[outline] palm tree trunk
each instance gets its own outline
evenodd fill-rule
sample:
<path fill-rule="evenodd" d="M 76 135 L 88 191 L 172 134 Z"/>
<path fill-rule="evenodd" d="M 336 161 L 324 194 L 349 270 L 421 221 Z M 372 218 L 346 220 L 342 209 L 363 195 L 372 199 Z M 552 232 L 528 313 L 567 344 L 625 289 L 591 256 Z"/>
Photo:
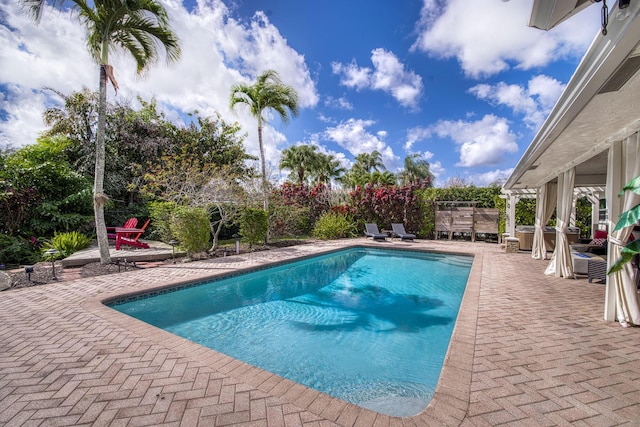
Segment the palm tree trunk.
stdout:
<path fill-rule="evenodd" d="M 264 209 L 268 218 L 269 214 L 268 191 L 268 181 L 266 175 L 266 166 L 264 148 L 262 138 L 262 121 L 260 115 L 258 117 L 258 134 L 262 174 L 262 188 L 264 201 L 263 202 Z M 265 235 L 265 245 L 269 243 L 269 226 Z"/>
<path fill-rule="evenodd" d="M 264 210 L 268 212 L 268 202 L 267 187 L 266 166 L 264 148 L 262 138 L 262 126 L 261 121 L 262 120 L 258 119 L 259 122 L 258 127 L 258 133 L 260 156 L 261 162 L 262 184 L 262 188 L 264 200 L 263 205 L 264 203 Z"/>
<path fill-rule="evenodd" d="M 105 154 L 106 107 L 106 88 L 107 79 L 104 65 L 100 65 L 100 71 L 99 94 L 98 119 L 98 123 L 96 135 L 96 145 L 95 143 L 96 156 L 93 195 L 96 232 L 101 264 L 108 264 L 111 262 L 108 239 L 106 229 L 106 224 L 104 216 L 104 207 L 106 199 L 104 192 Z"/>

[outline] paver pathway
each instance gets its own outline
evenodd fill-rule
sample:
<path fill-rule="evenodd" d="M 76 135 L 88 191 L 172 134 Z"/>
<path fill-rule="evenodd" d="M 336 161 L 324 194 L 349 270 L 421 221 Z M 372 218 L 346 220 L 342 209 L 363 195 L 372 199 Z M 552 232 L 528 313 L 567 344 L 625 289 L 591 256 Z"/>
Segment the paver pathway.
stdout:
<path fill-rule="evenodd" d="M 375 242 L 379 246 L 473 252 L 478 256 L 458 322 L 439 388 L 430 407 L 418 417 L 394 418 L 349 405 L 157 329 L 105 307 L 99 301 L 110 296 L 207 276 L 340 247 L 346 242 L 312 244 L 187 264 L 178 264 L 9 291 L 0 292 L 0 425 L 15 426 L 65 425 L 190 426 L 297 426 L 564 425 L 587 426 L 640 425 L 640 330 L 601 321 L 605 285 L 543 276 L 545 262 L 532 260 L 528 254 L 506 254 L 496 244 L 438 241 L 410 242 Z"/>

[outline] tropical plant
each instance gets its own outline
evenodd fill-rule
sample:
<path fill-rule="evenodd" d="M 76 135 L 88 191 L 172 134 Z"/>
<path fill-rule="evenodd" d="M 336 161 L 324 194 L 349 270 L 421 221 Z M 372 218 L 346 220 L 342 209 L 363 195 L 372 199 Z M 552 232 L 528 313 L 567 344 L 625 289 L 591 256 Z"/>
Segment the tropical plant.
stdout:
<path fill-rule="evenodd" d="M 433 185 L 434 177 L 430 170 L 430 166 L 428 161 L 422 158 L 420 154 L 414 153 L 405 157 L 405 168 L 400 174 L 400 178 L 403 184 L 411 183 L 415 183 L 423 181 L 427 181 L 429 186 Z"/>
<path fill-rule="evenodd" d="M 314 237 L 325 240 L 352 237 L 355 235 L 355 225 L 346 214 L 344 214 L 337 212 L 327 212 L 319 218 L 315 225 L 312 233 Z"/>
<path fill-rule="evenodd" d="M 294 116 L 298 116 L 298 96 L 295 89 L 283 83 L 275 70 L 267 70 L 258 76 L 254 85 L 236 84 L 231 87 L 230 104 L 232 109 L 238 104 L 244 104 L 248 105 L 251 113 L 257 120 L 262 179 L 262 188 L 264 200 L 264 209 L 268 212 L 268 181 L 266 171 L 266 164 L 262 134 L 263 124 L 267 121 L 263 116 L 265 110 L 274 110 L 285 124 L 289 122 L 289 113 Z"/>
<path fill-rule="evenodd" d="M 620 256 L 609 269 L 607 273 L 608 275 L 621 270 L 625 264 L 631 261 L 634 256 L 640 254 L 640 239 L 635 239 L 622 248 Z M 632 227 L 638 225 L 640 222 L 640 204 L 638 204 L 622 213 L 615 227 L 612 231 L 615 232 L 627 227 Z M 638 176 L 633 179 L 623 188 L 619 194 L 621 197 L 626 191 L 630 191 L 640 195 L 640 176 Z"/>
<path fill-rule="evenodd" d="M 6 156 L 0 168 L 0 232 L 15 235 L 20 233 L 50 236 L 57 230 L 87 229 L 92 220 L 91 209 L 91 184 L 87 179 L 79 174 L 69 162 L 67 156 L 68 139 L 61 137 L 42 137 L 35 144 L 24 147 Z"/>
<path fill-rule="evenodd" d="M 382 161 L 382 157 L 380 151 L 375 150 L 370 153 L 362 153 L 357 155 L 355 159 L 355 163 L 353 168 L 361 172 L 370 173 L 374 171 L 378 171 L 379 172 L 386 169 Z"/>
<path fill-rule="evenodd" d="M 37 239 L 33 238 L 29 239 L 18 236 L 11 236 L 0 233 L 0 264 L 8 265 L 33 264 L 41 260 L 41 256 L 37 242 Z"/>
<path fill-rule="evenodd" d="M 43 254 L 48 250 L 54 249 L 58 251 L 56 258 L 65 258 L 82 249 L 86 248 L 91 243 L 91 238 L 83 234 L 76 231 L 70 231 L 72 232 L 56 233 L 50 240 L 46 240 L 42 246 L 41 251 Z"/>
<path fill-rule="evenodd" d="M 350 204 L 353 209 L 355 218 L 362 222 L 375 222 L 382 227 L 390 227 L 391 223 L 404 223 L 409 230 L 421 230 L 425 219 L 419 198 L 419 190 L 423 188 L 419 185 L 410 184 L 401 187 L 393 186 L 377 186 L 370 184 L 357 188 L 351 192 L 351 200 Z"/>
<path fill-rule="evenodd" d="M 311 174 L 317 183 L 322 184 L 327 184 L 329 185 L 332 178 L 339 180 L 346 170 L 341 165 L 339 161 L 332 155 L 321 153 L 317 153 L 316 161 L 314 162 Z"/>
<path fill-rule="evenodd" d="M 109 51 L 119 48 L 131 54 L 136 63 L 138 74 L 158 58 L 158 46 L 163 46 L 168 60 L 175 60 L 181 55 L 178 41 L 168 24 L 168 16 L 163 6 L 157 0 L 92 0 L 53 0 L 48 3 L 61 7 L 70 4 L 86 27 L 88 32 L 88 49 L 100 66 L 98 120 L 95 138 L 96 156 L 93 194 L 96 229 L 101 261 L 102 265 L 110 263 L 110 258 L 104 213 L 104 208 L 107 198 L 104 192 L 106 112 L 107 102 L 107 81 L 111 82 L 117 92 L 118 86 L 113 73 L 113 68 L 109 63 Z M 36 20 L 40 19 L 47 0 L 22 0 Z"/>
<path fill-rule="evenodd" d="M 359 186 L 363 186 L 368 184 L 387 185 L 393 185 L 397 182 L 394 174 L 386 170 L 382 160 L 381 153 L 375 150 L 371 153 L 362 153 L 356 156 L 355 162 L 350 170 L 340 177 L 340 181 L 346 188 L 355 188 Z"/>
<path fill-rule="evenodd" d="M 375 171 L 371 174 L 368 182 L 376 185 L 385 186 L 392 186 L 396 184 L 397 180 L 396 175 L 389 171 L 382 171 L 384 172 Z"/>
<path fill-rule="evenodd" d="M 317 147 L 313 145 L 299 145 L 295 146 L 291 146 L 283 150 L 281 154 L 279 169 L 288 169 L 293 172 L 296 179 L 294 182 L 301 184 L 306 183 L 305 175 L 315 170 L 318 157 L 316 151 Z"/>
<path fill-rule="evenodd" d="M 277 189 L 272 192 L 272 199 L 290 206 L 308 208 L 308 221 L 312 224 L 325 212 L 331 207 L 331 199 L 330 201 L 331 190 L 325 184 L 318 184 L 311 187 L 305 184 L 294 184 L 286 182 Z"/>

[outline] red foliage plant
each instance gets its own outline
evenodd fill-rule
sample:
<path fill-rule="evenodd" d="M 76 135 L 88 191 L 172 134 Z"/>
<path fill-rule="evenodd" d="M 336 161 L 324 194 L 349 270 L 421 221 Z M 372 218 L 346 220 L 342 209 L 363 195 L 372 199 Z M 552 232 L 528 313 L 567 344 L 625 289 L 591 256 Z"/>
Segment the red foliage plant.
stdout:
<path fill-rule="evenodd" d="M 419 231 L 422 226 L 423 220 L 418 198 L 417 191 L 428 186 L 428 182 L 410 183 L 401 187 L 393 186 L 375 186 L 371 184 L 360 186 L 350 193 L 354 216 L 364 222 L 376 222 L 379 227 L 390 228 L 391 223 L 404 223 L 407 230 Z"/>
<path fill-rule="evenodd" d="M 329 193 L 330 189 L 323 183 L 310 187 L 306 184 L 295 184 L 287 182 L 282 184 L 279 188 L 274 190 L 272 197 L 280 197 L 283 203 L 287 205 L 299 207 L 306 207 L 310 209 L 310 214 L 313 219 L 317 219 L 330 208 L 329 203 Z"/>

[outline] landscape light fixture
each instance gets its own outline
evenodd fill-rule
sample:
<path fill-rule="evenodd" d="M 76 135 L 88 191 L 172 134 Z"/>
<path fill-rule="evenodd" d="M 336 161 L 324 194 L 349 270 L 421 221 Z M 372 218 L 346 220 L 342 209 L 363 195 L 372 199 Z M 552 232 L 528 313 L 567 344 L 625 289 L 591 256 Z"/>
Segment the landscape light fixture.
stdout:
<path fill-rule="evenodd" d="M 237 256 L 240 252 L 239 246 L 239 242 L 240 236 L 237 234 L 233 234 L 232 236 L 235 240 L 235 250 Z"/>
<path fill-rule="evenodd" d="M 34 267 L 32 266 L 25 266 L 25 273 L 27 276 L 28 281 L 31 282 L 31 275 L 34 271 Z"/>
<path fill-rule="evenodd" d="M 52 266 L 53 280 L 57 280 L 55 269 L 55 256 L 60 252 L 56 249 L 53 248 L 46 251 L 45 250 L 45 254 L 49 256 L 51 260 L 52 264 Z"/>
<path fill-rule="evenodd" d="M 175 246 L 179 244 L 179 241 L 173 239 L 168 242 L 172 247 L 172 256 L 173 264 L 175 264 L 176 263 L 175 258 Z"/>

